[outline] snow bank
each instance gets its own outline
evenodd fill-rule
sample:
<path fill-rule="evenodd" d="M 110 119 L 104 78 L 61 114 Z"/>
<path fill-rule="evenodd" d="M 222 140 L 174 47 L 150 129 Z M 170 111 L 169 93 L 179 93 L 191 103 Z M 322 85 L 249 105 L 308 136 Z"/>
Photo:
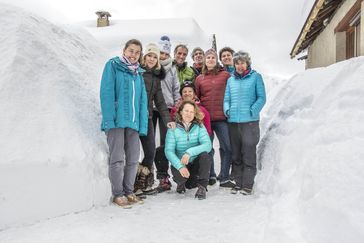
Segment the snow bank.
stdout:
<path fill-rule="evenodd" d="M 266 242 L 361 242 L 364 237 L 364 203 L 364 167 L 363 163 L 364 153 L 364 90 L 363 86 L 364 74 L 364 58 L 360 57 L 332 65 L 326 68 L 311 69 L 297 75 L 284 84 L 269 97 L 262 121 L 262 140 L 259 147 L 259 153 L 262 170 L 257 177 L 257 192 L 271 201 L 272 205 L 265 236 Z"/>
<path fill-rule="evenodd" d="M 2 24 L 0 35 L 2 57 L 0 61 L 0 109 L 2 114 L 0 118 L 0 216 L 0 229 L 12 225 L 60 215 L 70 212 L 85 210 L 100 202 L 106 203 L 109 190 L 106 171 L 106 148 L 100 129 L 99 101 L 97 92 L 102 69 L 106 58 L 91 35 L 85 31 L 78 29 L 64 28 L 51 24 L 46 20 L 17 8 L 0 4 L 0 20 Z"/>

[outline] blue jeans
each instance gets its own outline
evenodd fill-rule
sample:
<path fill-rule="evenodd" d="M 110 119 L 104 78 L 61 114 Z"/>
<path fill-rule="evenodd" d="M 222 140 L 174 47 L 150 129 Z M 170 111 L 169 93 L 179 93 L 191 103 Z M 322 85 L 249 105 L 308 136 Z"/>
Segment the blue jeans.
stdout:
<path fill-rule="evenodd" d="M 231 162 L 232 156 L 232 152 L 230 142 L 230 140 L 228 124 L 226 121 L 212 121 L 211 124 L 212 131 L 215 132 L 217 137 L 219 141 L 220 147 L 221 168 L 219 176 L 221 182 L 228 180 L 229 180 L 230 174 Z"/>

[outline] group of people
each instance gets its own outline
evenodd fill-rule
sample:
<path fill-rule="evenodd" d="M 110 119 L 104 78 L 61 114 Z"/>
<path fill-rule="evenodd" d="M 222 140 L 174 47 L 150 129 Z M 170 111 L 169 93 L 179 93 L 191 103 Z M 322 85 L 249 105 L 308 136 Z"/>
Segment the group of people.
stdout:
<path fill-rule="evenodd" d="M 204 50 L 199 47 L 193 48 L 191 55 L 194 64 L 190 67 L 186 60 L 189 51 L 187 45 L 179 44 L 174 49 L 174 58 L 171 57 L 171 43 L 168 36 L 162 36 L 158 42 L 148 44 L 143 52 L 142 42 L 133 38 L 127 42 L 120 56 L 114 57 L 106 63 L 102 76 L 100 93 L 102 117 L 101 129 L 106 133 L 109 150 L 109 175 L 112 191 L 112 202 L 120 207 L 129 208 L 134 204 L 142 204 L 146 196 L 170 190 L 172 186 L 168 172 L 170 168 L 174 181 L 177 185 L 177 193 L 183 194 L 188 189 L 196 188 L 195 197 L 199 199 L 205 199 L 208 185 L 213 185 L 219 180 L 219 188 L 229 188 L 233 194 L 251 195 L 256 171 L 256 147 L 259 141 L 259 115 L 266 101 L 264 83 L 261 75 L 252 69 L 250 54 L 242 51 L 235 52 L 229 47 L 222 48 L 218 53 L 213 49 Z M 215 134 L 218 139 L 221 164 L 220 172 L 217 176 L 214 167 L 214 151 L 212 145 Z M 139 164 L 140 148 L 139 141 L 141 142 L 144 154 L 143 160 Z M 160 142 L 156 147 L 155 132 L 158 125 Z M 159 182 L 159 186 L 154 186 L 154 168 Z"/>

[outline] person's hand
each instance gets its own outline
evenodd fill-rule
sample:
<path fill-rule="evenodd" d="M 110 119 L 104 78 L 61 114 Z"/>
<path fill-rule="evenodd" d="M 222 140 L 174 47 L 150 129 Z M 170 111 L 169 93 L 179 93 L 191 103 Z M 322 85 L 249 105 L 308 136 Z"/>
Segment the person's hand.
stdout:
<path fill-rule="evenodd" d="M 182 176 L 182 177 L 187 178 L 189 178 L 190 174 L 187 168 L 186 167 L 182 167 L 184 168 L 179 169 L 179 171 Z"/>
<path fill-rule="evenodd" d="M 175 129 L 176 127 L 176 123 L 174 122 L 168 122 L 166 126 L 167 126 L 167 128 Z"/>
<path fill-rule="evenodd" d="M 183 165 L 187 165 L 189 161 L 190 156 L 188 156 L 190 155 L 186 153 L 182 156 L 181 161 L 181 162 Z"/>

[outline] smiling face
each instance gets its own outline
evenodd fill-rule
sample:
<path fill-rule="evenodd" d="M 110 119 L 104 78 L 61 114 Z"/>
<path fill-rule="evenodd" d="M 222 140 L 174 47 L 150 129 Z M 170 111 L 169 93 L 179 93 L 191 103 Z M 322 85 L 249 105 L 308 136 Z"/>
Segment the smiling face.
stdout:
<path fill-rule="evenodd" d="M 195 114 L 195 109 L 193 105 L 186 103 L 180 113 L 181 117 L 182 117 L 182 121 L 186 123 L 190 123 L 194 120 Z"/>
<path fill-rule="evenodd" d="M 192 87 L 187 87 L 183 88 L 182 92 L 182 96 L 183 100 L 193 101 L 195 96 L 195 95 L 194 91 Z"/>
<path fill-rule="evenodd" d="M 183 47 L 179 47 L 176 51 L 175 56 L 175 60 L 178 65 L 182 65 L 185 61 L 188 53 L 188 50 L 187 49 Z"/>
<path fill-rule="evenodd" d="M 133 64 L 137 63 L 140 57 L 141 53 L 141 46 L 133 44 L 130 44 L 129 46 L 124 49 L 123 55 Z"/>
<path fill-rule="evenodd" d="M 202 51 L 198 50 L 194 53 L 193 58 L 194 63 L 198 64 L 202 64 L 203 63 L 204 53 Z"/>
<path fill-rule="evenodd" d="M 144 58 L 145 65 L 150 69 L 154 68 L 156 65 L 158 61 L 158 59 L 157 55 L 153 53 L 148 53 L 150 54 L 147 54 Z"/>
<path fill-rule="evenodd" d="M 225 51 L 221 53 L 221 61 L 224 66 L 229 66 L 233 65 L 233 57 L 231 53 L 232 52 L 226 51 Z"/>
<path fill-rule="evenodd" d="M 205 60 L 205 64 L 208 70 L 213 70 L 214 68 L 217 64 L 217 62 L 216 55 L 212 54 L 208 54 L 207 56 L 206 54 Z"/>
<path fill-rule="evenodd" d="M 235 63 L 235 66 L 234 64 L 236 72 L 240 74 L 244 74 L 242 73 L 247 70 L 247 64 L 246 62 L 241 60 L 237 60 Z"/>

